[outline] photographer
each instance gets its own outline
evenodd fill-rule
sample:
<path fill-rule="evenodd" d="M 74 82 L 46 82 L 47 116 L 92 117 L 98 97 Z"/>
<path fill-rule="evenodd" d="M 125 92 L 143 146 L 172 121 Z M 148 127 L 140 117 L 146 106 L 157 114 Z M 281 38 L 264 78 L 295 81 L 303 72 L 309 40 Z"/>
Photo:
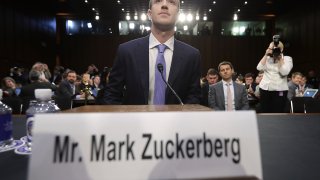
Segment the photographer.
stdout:
<path fill-rule="evenodd" d="M 257 66 L 257 70 L 264 71 L 263 77 L 259 85 L 260 91 L 260 95 L 261 113 L 284 113 L 287 99 L 288 87 L 287 80 L 287 76 L 290 72 L 293 66 L 292 59 L 290 56 L 284 56 L 283 53 L 284 48 L 283 43 L 279 39 L 279 35 L 275 35 L 273 38 L 273 42 L 270 43 L 264 55 Z"/>

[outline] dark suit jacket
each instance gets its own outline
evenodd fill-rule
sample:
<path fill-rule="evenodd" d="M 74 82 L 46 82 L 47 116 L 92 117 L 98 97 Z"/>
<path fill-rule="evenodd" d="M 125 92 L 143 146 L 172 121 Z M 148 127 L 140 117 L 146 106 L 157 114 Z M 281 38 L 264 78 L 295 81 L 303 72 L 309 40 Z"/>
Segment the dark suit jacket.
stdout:
<path fill-rule="evenodd" d="M 133 40 L 120 45 L 118 49 L 117 55 L 109 78 L 110 80 L 106 88 L 103 101 L 104 104 L 134 104 L 139 105 L 148 104 L 149 84 L 149 36 Z M 168 78 L 168 82 L 180 97 L 184 103 L 200 103 L 200 78 L 201 74 L 200 65 L 200 54 L 198 50 L 178 40 L 174 40 L 174 48 L 170 73 Z M 178 100 L 168 87 L 166 90 L 166 104 L 179 104 Z"/>
<path fill-rule="evenodd" d="M 22 113 L 23 113 L 28 109 L 30 100 L 35 100 L 35 92 L 34 94 L 35 89 L 51 89 L 53 92 L 56 91 L 57 87 L 54 85 L 48 82 L 33 82 L 27 85 L 23 86 L 22 85 L 21 91 L 19 95 L 22 99 L 23 104 Z"/>
<path fill-rule="evenodd" d="M 55 100 L 58 106 L 61 110 L 70 109 L 71 107 L 71 101 L 76 95 L 80 94 L 80 91 L 78 87 L 76 87 L 75 92 L 75 94 L 73 94 L 73 91 L 68 81 L 64 80 L 59 84 L 59 86 L 55 94 Z"/>
<path fill-rule="evenodd" d="M 213 108 L 215 110 L 225 110 L 225 103 L 223 86 L 223 82 L 221 81 L 217 83 L 209 86 L 209 90 L 208 101 L 209 107 Z M 235 109 L 238 110 L 247 110 L 249 109 L 249 105 L 247 96 L 247 92 L 245 86 L 237 83 L 233 81 L 234 93 Z"/>
<path fill-rule="evenodd" d="M 208 97 L 209 87 L 209 83 L 207 82 L 205 82 L 201 88 L 201 100 L 200 104 L 204 106 L 207 106 L 208 108 Z"/>

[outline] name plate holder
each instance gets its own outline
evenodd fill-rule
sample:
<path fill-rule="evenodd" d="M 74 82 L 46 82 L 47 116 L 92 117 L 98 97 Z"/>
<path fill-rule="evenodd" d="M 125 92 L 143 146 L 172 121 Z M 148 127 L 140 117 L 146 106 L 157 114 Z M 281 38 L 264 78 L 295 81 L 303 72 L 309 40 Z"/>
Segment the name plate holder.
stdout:
<path fill-rule="evenodd" d="M 73 179 L 135 179 L 139 180 L 144 179 L 262 179 L 262 170 L 256 114 L 252 111 L 230 112 L 148 112 L 110 113 L 71 113 L 49 114 L 39 114 L 35 115 L 34 139 L 28 175 L 30 180 Z"/>

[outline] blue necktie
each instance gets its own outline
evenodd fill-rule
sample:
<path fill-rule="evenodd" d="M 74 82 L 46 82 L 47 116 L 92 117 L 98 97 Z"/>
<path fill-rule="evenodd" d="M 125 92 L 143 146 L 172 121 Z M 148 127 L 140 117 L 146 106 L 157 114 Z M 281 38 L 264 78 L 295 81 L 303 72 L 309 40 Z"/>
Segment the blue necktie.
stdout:
<path fill-rule="evenodd" d="M 163 65 L 163 76 L 165 80 L 166 78 L 166 63 L 164 57 L 164 52 L 167 46 L 163 44 L 159 44 L 161 45 L 158 45 L 158 55 L 156 60 L 155 69 L 155 78 L 154 97 L 154 104 L 157 105 L 161 105 L 165 104 L 165 97 L 166 85 L 162 78 L 160 73 L 157 67 L 159 63 Z"/>

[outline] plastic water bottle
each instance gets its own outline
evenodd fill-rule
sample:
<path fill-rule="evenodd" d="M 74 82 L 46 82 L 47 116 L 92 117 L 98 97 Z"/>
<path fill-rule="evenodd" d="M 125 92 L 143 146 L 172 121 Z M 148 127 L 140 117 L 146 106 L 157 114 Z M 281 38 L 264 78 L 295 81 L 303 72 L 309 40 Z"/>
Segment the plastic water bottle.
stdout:
<path fill-rule="evenodd" d="M 12 132 L 13 127 L 12 126 L 12 109 L 8 106 L 2 103 L 2 98 L 3 92 L 0 88 L 0 152 L 4 151 L 11 145 L 13 141 Z"/>
<path fill-rule="evenodd" d="M 27 140 L 26 143 L 31 153 L 32 141 L 32 132 L 34 121 L 34 115 L 40 113 L 53 113 L 59 111 L 59 110 L 55 104 L 54 103 L 53 104 L 51 99 L 52 93 L 51 89 L 36 89 L 35 92 L 36 101 L 30 101 L 30 103 L 29 107 L 26 112 L 27 119 L 26 126 L 26 131 L 27 136 L 26 138 Z"/>

